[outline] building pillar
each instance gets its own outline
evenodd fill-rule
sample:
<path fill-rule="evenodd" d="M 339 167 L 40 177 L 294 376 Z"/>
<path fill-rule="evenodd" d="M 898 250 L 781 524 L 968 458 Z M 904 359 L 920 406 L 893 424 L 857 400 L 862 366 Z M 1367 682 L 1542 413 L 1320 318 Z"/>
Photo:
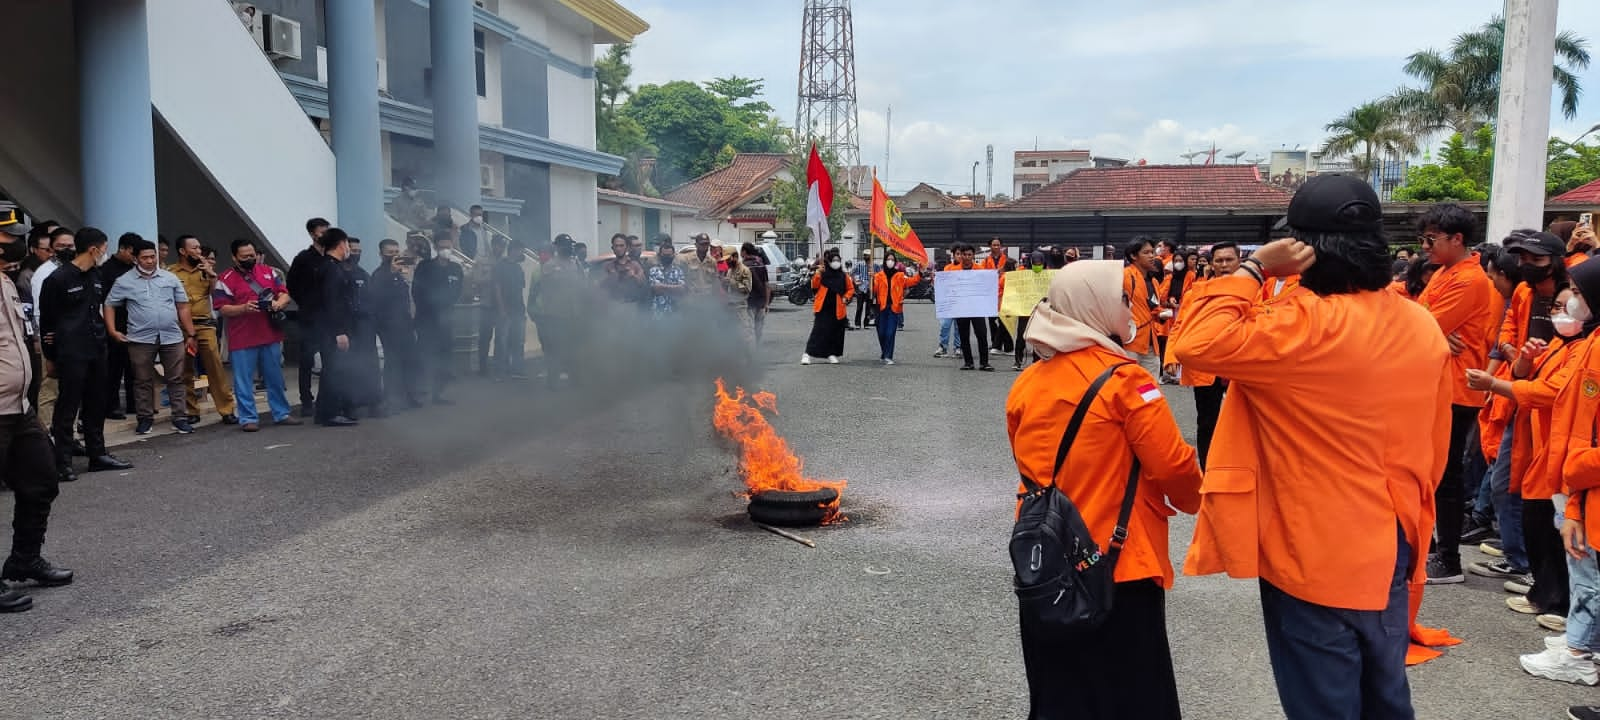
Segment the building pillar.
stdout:
<path fill-rule="evenodd" d="M 430 4 L 430 35 L 432 59 L 432 97 L 434 124 L 435 191 L 439 202 L 463 211 L 480 200 L 480 162 L 475 59 L 473 3 L 469 0 L 432 0 Z"/>
<path fill-rule="evenodd" d="M 374 243 L 386 235 L 384 203 L 377 67 L 376 13 L 373 0 L 346 0 L 325 3 L 325 20 L 327 31 L 327 59 L 332 147 L 336 160 L 336 185 L 339 226 L 352 236 Z"/>
<path fill-rule="evenodd" d="M 1543 211 L 1546 199 L 1545 182 L 1553 84 L 1554 42 L 1557 31 L 1557 0 L 1505 0 L 1505 29 L 1492 184 L 1486 240 L 1499 243 L 1514 229 L 1524 227 L 1543 227 Z"/>
<path fill-rule="evenodd" d="M 73 4 L 79 77 L 81 169 L 85 225 L 97 227 L 113 238 L 125 232 L 135 232 L 153 241 L 158 233 L 148 30 L 146 0 L 75 0 Z"/>

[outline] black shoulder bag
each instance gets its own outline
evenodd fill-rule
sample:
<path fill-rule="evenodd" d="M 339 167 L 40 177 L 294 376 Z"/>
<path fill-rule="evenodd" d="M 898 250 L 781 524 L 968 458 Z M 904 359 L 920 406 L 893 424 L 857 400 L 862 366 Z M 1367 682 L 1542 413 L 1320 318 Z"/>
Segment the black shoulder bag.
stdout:
<path fill-rule="evenodd" d="M 1086 390 L 1067 426 L 1057 452 L 1050 485 L 1043 486 L 1024 475 L 1020 478 L 1027 492 L 1020 494 L 1021 505 L 1010 543 L 1010 552 L 1015 572 L 1014 586 L 1024 624 L 1061 635 L 1093 630 L 1104 622 L 1112 610 L 1115 565 L 1128 533 L 1128 525 L 1136 494 L 1140 463 L 1135 456 L 1116 524 L 1108 548 L 1102 552 L 1071 499 L 1056 489 L 1055 483 L 1089 408 L 1100 390 L 1119 367 L 1132 363 L 1120 363 L 1105 369 Z"/>
<path fill-rule="evenodd" d="M 262 287 L 255 279 L 253 272 L 238 272 L 258 298 L 257 304 L 267 316 L 270 325 L 273 329 L 282 331 L 287 319 L 286 312 L 279 310 L 272 310 L 270 306 L 271 301 L 275 299 L 275 294 L 271 291 Z"/>

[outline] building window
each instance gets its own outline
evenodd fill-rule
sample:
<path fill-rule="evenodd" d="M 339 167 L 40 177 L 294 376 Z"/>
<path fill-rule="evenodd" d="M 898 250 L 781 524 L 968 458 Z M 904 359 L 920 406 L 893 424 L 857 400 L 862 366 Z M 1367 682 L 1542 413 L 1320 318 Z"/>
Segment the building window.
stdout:
<path fill-rule="evenodd" d="M 919 209 L 929 209 L 929 202 L 925 201 L 919 202 Z"/>
<path fill-rule="evenodd" d="M 486 37 L 483 31 L 474 31 L 475 57 L 476 87 L 478 97 L 487 97 L 486 62 Z"/>
<path fill-rule="evenodd" d="M 1035 183 L 1026 183 L 1022 185 L 1022 195 L 1030 194 L 1040 189 L 1042 185 Z"/>

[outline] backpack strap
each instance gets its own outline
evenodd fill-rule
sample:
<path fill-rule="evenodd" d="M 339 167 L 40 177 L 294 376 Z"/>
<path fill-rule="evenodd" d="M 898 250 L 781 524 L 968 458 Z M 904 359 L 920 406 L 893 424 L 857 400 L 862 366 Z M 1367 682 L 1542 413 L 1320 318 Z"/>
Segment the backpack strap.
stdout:
<path fill-rule="evenodd" d="M 1064 431 L 1055 459 L 1051 476 L 1052 486 L 1061 469 L 1090 406 L 1100 391 L 1117 369 L 1125 365 L 1131 365 L 1131 362 L 1120 362 L 1107 367 L 1090 385 L 1080 400 Z M 1041 492 L 1044 488 L 1025 475 L 1019 475 L 1029 494 Z M 1131 509 L 1131 501 L 1125 499 L 1124 506 Z M 1119 525 L 1125 524 L 1125 520 L 1119 521 Z"/>

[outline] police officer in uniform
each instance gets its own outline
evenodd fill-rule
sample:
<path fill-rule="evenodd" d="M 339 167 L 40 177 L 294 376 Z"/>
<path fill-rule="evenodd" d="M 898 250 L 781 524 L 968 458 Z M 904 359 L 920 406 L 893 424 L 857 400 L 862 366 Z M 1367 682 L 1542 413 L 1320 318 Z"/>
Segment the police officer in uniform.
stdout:
<path fill-rule="evenodd" d="M 404 399 L 405 407 L 414 409 L 423 406 L 418 397 L 418 360 L 416 356 L 416 339 L 411 310 L 411 268 L 415 266 L 416 254 L 401 256 L 399 244 L 391 239 L 385 239 L 379 246 L 382 258 L 378 269 L 372 274 L 363 303 L 372 318 L 376 334 L 384 350 L 382 377 L 385 403 L 392 399 Z"/>
<path fill-rule="evenodd" d="M 105 390 L 107 384 L 106 331 L 102 314 L 102 299 L 105 295 L 97 268 L 98 261 L 106 254 L 108 238 L 101 230 L 91 227 L 80 229 L 75 235 L 75 258 L 49 275 L 41 290 L 42 313 L 40 323 L 44 357 L 57 376 L 59 393 L 52 418 L 52 434 L 55 441 L 58 473 L 62 481 L 76 480 L 71 465 L 74 419 L 81 413 L 90 472 L 129 469 L 132 465 L 109 454 L 105 446 L 104 422 L 108 399 Z"/>
<path fill-rule="evenodd" d="M 454 308 L 462 292 L 464 275 L 461 267 L 447 257 L 446 251 L 453 250 L 453 240 L 450 229 L 437 230 L 434 240 L 438 252 L 420 262 L 415 273 L 412 292 L 416 313 L 415 321 L 418 351 L 426 380 L 431 382 L 432 402 L 437 405 L 451 404 L 442 394 L 451 373 L 453 342 L 452 323 Z"/>
<path fill-rule="evenodd" d="M 357 299 L 354 281 L 345 264 L 350 249 L 349 236 L 339 228 L 330 227 L 317 241 L 322 253 L 322 262 L 315 267 L 314 284 L 316 291 L 315 337 L 319 347 L 323 350 L 323 367 L 314 416 L 316 423 L 327 427 L 344 427 L 359 424 L 352 416 L 354 404 L 353 383 L 355 379 L 352 360 L 357 308 Z"/>

